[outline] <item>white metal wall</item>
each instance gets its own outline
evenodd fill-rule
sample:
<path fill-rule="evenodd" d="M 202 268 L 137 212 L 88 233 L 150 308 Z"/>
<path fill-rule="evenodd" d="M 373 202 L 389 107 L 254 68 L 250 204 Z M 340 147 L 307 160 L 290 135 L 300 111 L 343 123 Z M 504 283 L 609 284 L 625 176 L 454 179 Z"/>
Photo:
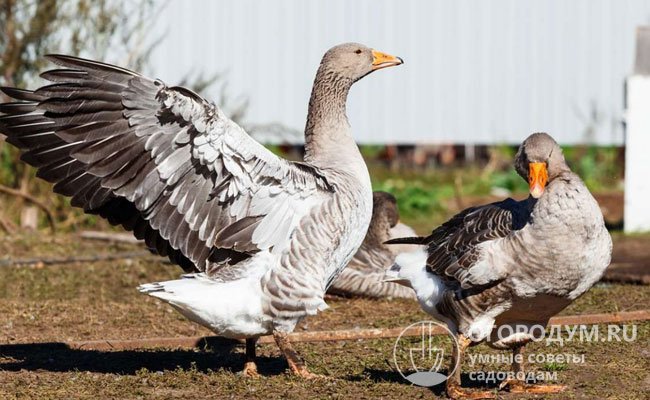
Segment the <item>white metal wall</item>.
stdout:
<path fill-rule="evenodd" d="M 156 31 L 168 34 L 151 59 L 157 76 L 169 83 L 177 82 L 189 71 L 226 72 L 230 93 L 245 95 L 250 101 L 247 121 L 255 123 L 279 122 L 302 131 L 313 76 L 324 50 L 340 42 L 355 41 L 404 58 L 406 65 L 377 72 L 355 84 L 348 103 L 348 112 L 357 141 L 368 143 L 449 142 L 487 143 L 506 142 L 516 143 L 533 131 L 547 131 L 564 143 L 586 142 L 622 144 L 623 82 L 632 69 L 635 26 L 650 23 L 650 0 L 555 0 L 537 1 L 491 0 L 392 1 L 388 0 L 326 1 L 276 0 L 270 1 L 238 0 L 170 0 L 156 25 Z"/>

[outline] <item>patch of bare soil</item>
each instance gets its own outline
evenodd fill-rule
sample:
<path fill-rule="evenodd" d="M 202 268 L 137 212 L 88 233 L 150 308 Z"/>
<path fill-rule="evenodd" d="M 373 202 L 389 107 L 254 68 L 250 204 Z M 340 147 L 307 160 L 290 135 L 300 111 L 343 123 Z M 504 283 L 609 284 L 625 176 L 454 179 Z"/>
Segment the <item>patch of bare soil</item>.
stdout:
<path fill-rule="evenodd" d="M 614 244 L 612 258 L 612 262 L 607 271 L 604 278 L 606 281 L 615 282 L 650 285 L 650 235 L 637 235 L 627 236 L 618 234 L 613 236 Z"/>

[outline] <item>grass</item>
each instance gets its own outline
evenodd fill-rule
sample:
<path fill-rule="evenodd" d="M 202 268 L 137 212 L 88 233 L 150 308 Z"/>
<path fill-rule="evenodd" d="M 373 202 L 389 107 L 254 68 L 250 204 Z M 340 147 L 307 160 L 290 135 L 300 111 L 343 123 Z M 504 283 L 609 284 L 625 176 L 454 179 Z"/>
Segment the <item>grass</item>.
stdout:
<path fill-rule="evenodd" d="M 93 351 L 71 350 L 57 341 L 208 335 L 209 331 L 188 321 L 162 302 L 138 293 L 134 288 L 141 283 L 177 277 L 180 271 L 156 258 L 142 260 L 130 260 L 36 267 L 0 267 L 0 362 L 0 399 L 117 398 L 135 399 L 226 398 L 422 398 L 442 398 L 442 388 L 427 389 L 407 384 L 391 364 L 394 339 L 320 343 L 301 343 L 296 346 L 314 372 L 326 375 L 331 379 L 305 382 L 286 374 L 286 364 L 274 345 L 261 345 L 258 350 L 261 379 L 247 380 L 238 376 L 243 360 L 243 346 L 226 342 L 195 349 L 162 348 L 127 351 Z M 574 341 L 548 346 L 543 342 L 527 345 L 527 353 L 560 353 L 585 354 L 585 364 L 537 363 L 529 366 L 532 370 L 557 372 L 559 381 L 571 388 L 562 398 L 643 398 L 647 392 L 650 323 L 639 323 L 636 342 L 586 343 Z M 297 327 L 299 331 L 405 326 L 428 318 L 414 301 L 328 299 L 331 308 L 316 316 L 307 318 Z M 75 235 L 39 235 L 0 238 L 0 254 L 10 258 L 47 255 L 93 254 L 111 251 L 132 251 L 135 247 L 127 245 L 106 248 L 105 244 L 78 240 Z M 594 313 L 644 309 L 650 302 L 650 286 L 599 284 L 565 310 L 563 314 Z M 469 381 L 469 371 L 506 371 L 509 365 L 494 363 L 467 365 L 463 369 L 464 383 L 476 387 L 479 383 Z M 504 354 L 483 346 L 470 348 L 470 354 Z M 535 398 L 504 395 L 505 398 Z"/>
<path fill-rule="evenodd" d="M 549 362 L 551 363 L 545 363 L 542 367 L 543 370 L 552 372 L 555 371 L 564 371 L 568 369 L 568 365 L 569 364 L 565 363 Z"/>
<path fill-rule="evenodd" d="M 403 221 L 417 224 L 423 219 L 429 220 L 429 228 L 443 222 L 451 215 L 473 202 L 472 199 L 491 197 L 490 201 L 495 201 L 510 196 L 517 198 L 526 198 L 528 189 L 527 184 L 515 171 L 512 164 L 516 149 L 510 146 L 498 146 L 490 149 L 492 160 L 487 166 L 483 164 L 432 168 L 421 170 L 408 169 L 395 171 L 380 163 L 367 159 L 374 190 L 380 190 L 389 192 L 396 196 Z M 593 192 L 605 192 L 620 191 L 623 174 L 623 168 L 619 160 L 620 149 L 613 147 L 600 147 L 571 146 L 563 148 L 567 161 L 574 171 L 583 178 L 588 188 Z"/>

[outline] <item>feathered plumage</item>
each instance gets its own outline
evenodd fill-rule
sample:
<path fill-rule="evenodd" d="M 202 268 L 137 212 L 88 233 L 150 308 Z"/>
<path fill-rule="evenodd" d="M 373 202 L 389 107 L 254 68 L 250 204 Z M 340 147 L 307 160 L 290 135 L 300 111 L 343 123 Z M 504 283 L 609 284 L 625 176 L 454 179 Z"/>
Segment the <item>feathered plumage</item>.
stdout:
<path fill-rule="evenodd" d="M 368 230 L 362 244 L 348 265 L 333 283 L 328 292 L 334 294 L 344 296 L 357 296 L 371 298 L 415 298 L 413 291 L 408 288 L 392 282 L 386 282 L 384 278 L 386 272 L 393 264 L 398 253 L 395 250 L 395 246 L 390 246 L 384 243 L 394 235 L 393 229 L 399 224 L 399 212 L 395 197 L 385 192 L 373 192 L 373 207 L 372 218 Z M 410 227 L 402 226 L 399 232 L 415 233 Z"/>
<path fill-rule="evenodd" d="M 600 208 L 579 177 L 566 164 L 561 149 L 548 134 L 538 133 L 526 138 L 515 158 L 515 169 L 531 186 L 531 196 L 523 201 L 507 200 L 465 210 L 434 230 L 430 236 L 399 239 L 390 242 L 412 244 L 421 253 L 420 264 L 401 265 L 399 256 L 389 274 L 390 278 L 413 287 L 424 310 L 449 326 L 452 331 L 458 332 L 461 351 L 472 342 L 477 343 L 483 341 L 496 348 L 520 348 L 534 337 L 529 327 L 538 324 L 544 326 L 552 316 L 558 313 L 598 281 L 609 264 L 612 246 L 611 238 L 605 227 Z M 448 380 L 448 391 L 452 397 L 461 394 L 458 377 Z M 417 245 L 426 246 L 426 254 L 418 249 Z M 512 329 L 496 330 L 505 325 Z"/>
<path fill-rule="evenodd" d="M 3 91 L 16 101 L 0 105 L 0 132 L 7 134 L 7 141 L 23 150 L 22 160 L 38 168 L 38 176 L 54 184 L 55 192 L 71 197 L 71 204 L 131 231 L 156 253 L 168 257 L 186 271 L 196 273 L 184 279 L 141 286 L 142 291 L 165 300 L 189 318 L 225 336 L 253 338 L 273 332 L 286 355 L 292 353 L 282 335 L 291 332 L 299 319 L 326 307 L 322 295 L 360 245 L 371 215 L 371 191 L 367 168 L 350 133 L 344 108 L 350 85 L 373 70 L 402 62 L 357 44 L 344 44 L 329 50 L 324 57 L 314 83 L 306 131 L 307 145 L 306 162 L 290 162 L 275 156 L 224 115 L 219 108 L 186 88 L 169 86 L 126 69 L 94 61 L 59 55 L 47 57 L 62 68 L 44 72 L 41 77 L 54 83 L 33 91 L 3 87 Z M 307 376 L 306 370 L 289 358 L 293 371 Z"/>

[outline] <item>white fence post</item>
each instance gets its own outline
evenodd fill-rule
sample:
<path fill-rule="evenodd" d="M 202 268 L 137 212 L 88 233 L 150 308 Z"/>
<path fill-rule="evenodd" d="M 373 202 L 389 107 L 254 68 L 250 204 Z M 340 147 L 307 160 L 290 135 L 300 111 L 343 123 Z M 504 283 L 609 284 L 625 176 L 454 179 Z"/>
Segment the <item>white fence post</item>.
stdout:
<path fill-rule="evenodd" d="M 625 199 L 624 220 L 624 232 L 650 231 L 650 27 L 638 27 L 637 32 L 636 57 L 634 74 L 627 79 L 626 144 Z"/>

